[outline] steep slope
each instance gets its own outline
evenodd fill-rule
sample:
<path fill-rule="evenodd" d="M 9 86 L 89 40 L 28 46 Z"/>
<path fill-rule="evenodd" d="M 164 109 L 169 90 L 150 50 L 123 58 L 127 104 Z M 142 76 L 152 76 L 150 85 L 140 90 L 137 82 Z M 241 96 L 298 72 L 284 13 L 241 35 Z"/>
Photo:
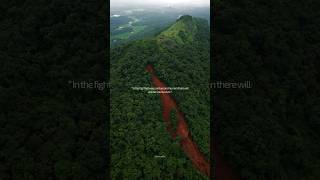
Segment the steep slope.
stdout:
<path fill-rule="evenodd" d="M 111 96 L 111 136 L 112 142 L 111 146 L 112 154 L 112 178 L 129 178 L 139 179 L 143 178 L 188 179 L 206 179 L 207 177 L 198 172 L 193 166 L 191 162 L 183 152 L 179 146 L 179 141 L 171 139 L 166 130 L 166 126 L 163 122 L 162 117 L 161 103 L 158 94 L 151 94 L 146 91 L 135 91 L 130 87 L 152 87 L 150 77 L 145 70 L 147 64 L 152 64 L 157 71 L 157 75 L 170 87 L 188 87 L 189 91 L 173 91 L 171 94 L 179 104 L 181 111 L 185 112 L 185 118 L 193 137 L 201 152 L 209 159 L 209 129 L 210 125 L 209 118 L 209 90 L 207 86 L 210 77 L 209 66 L 209 28 L 208 24 L 205 20 L 194 18 L 190 16 L 183 16 L 167 29 L 152 38 L 136 41 L 112 50 L 111 55 L 111 81 L 112 85 Z M 155 158 L 155 156 L 165 156 L 165 159 L 161 158 Z"/>
<path fill-rule="evenodd" d="M 163 119 L 166 124 L 168 133 L 171 135 L 172 139 L 178 139 L 181 147 L 185 153 L 189 158 L 192 162 L 195 168 L 196 168 L 203 174 L 210 177 L 210 166 L 209 162 L 203 155 L 199 150 L 195 142 L 193 141 L 191 132 L 189 131 L 188 126 L 184 117 L 184 113 L 180 111 L 177 102 L 176 103 L 171 95 L 167 93 L 159 93 L 161 98 L 162 105 Z M 161 80 L 157 78 L 156 73 L 153 68 L 152 65 L 148 65 L 146 69 L 151 74 L 153 85 L 158 88 L 168 88 Z"/>
<path fill-rule="evenodd" d="M 188 43 L 190 43 L 194 41 L 198 41 L 207 40 L 208 38 L 207 34 L 209 33 L 209 28 L 208 23 L 205 19 L 195 18 L 191 16 L 187 15 L 183 16 L 181 16 L 175 23 L 166 30 L 160 33 L 157 37 L 158 41 L 161 43 L 168 41 L 173 41 L 179 44 Z"/>

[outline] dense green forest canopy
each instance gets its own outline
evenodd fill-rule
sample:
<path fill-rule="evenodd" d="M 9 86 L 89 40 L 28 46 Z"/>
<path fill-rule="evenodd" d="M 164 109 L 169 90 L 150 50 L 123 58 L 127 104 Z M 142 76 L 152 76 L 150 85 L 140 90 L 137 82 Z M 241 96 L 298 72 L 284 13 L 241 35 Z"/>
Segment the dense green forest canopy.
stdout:
<path fill-rule="evenodd" d="M 106 1 L 26 0 L 5 0 L 0 5 L 0 133 L 0 178 L 4 180 L 64 179 L 106 179 L 107 163 L 106 101 L 105 93 L 92 89 L 80 90 L 70 88 L 69 80 L 106 80 L 106 45 L 109 41 L 107 33 Z M 318 180 L 320 176 L 320 104 L 319 50 L 320 34 L 320 1 L 312 0 L 215 0 L 214 5 L 214 24 L 212 33 L 213 45 L 213 71 L 215 80 L 237 81 L 252 80 L 253 89 L 229 90 L 216 89 L 214 93 L 214 120 L 221 151 L 245 180 Z M 200 84 L 209 82 L 208 28 L 197 28 L 196 36 L 208 38 L 204 41 L 189 41 L 195 33 L 189 31 L 181 33 L 173 40 L 166 38 L 170 33 L 126 44 L 112 51 L 113 97 L 112 117 L 116 117 L 111 123 L 117 130 L 110 135 L 117 141 L 113 141 L 113 176 L 122 178 L 160 176 L 167 178 L 185 177 L 202 178 L 194 169 L 180 150 L 177 143 L 172 143 L 161 120 L 161 109 L 158 97 L 129 91 L 131 86 L 144 85 L 150 86 L 150 79 L 144 70 L 146 63 L 153 63 L 158 75 L 170 86 L 180 85 L 189 86 L 192 91 L 173 93 L 185 113 L 195 140 L 208 158 L 209 151 L 207 127 L 209 101 L 207 89 Z M 168 155 L 166 161 L 159 159 L 156 163 L 151 156 L 155 154 Z M 207 27 L 201 23 L 196 26 Z"/>
<path fill-rule="evenodd" d="M 298 1 L 258 0 L 221 0 L 215 2 L 213 24 L 213 70 L 214 74 L 213 78 L 217 81 L 240 81 L 251 80 L 253 85 L 253 89 L 214 89 L 214 123 L 222 152 L 245 180 L 315 180 L 320 179 L 320 80 L 319 72 L 320 68 L 320 31 L 320 2 L 311 0 Z"/>
<path fill-rule="evenodd" d="M 152 87 L 151 77 L 146 71 L 147 64 L 153 65 L 158 77 L 162 79 L 169 87 L 189 87 L 190 91 L 174 91 L 172 95 L 179 104 L 181 109 L 185 114 L 189 128 L 195 141 L 209 160 L 210 125 L 209 92 L 208 85 L 210 76 L 209 63 L 209 28 L 208 21 L 190 16 L 183 16 L 166 29 L 153 37 L 131 42 L 122 46 L 112 49 L 111 54 L 111 131 L 112 177 L 116 179 L 126 179 L 130 178 L 137 179 L 207 179 L 198 172 L 180 148 L 177 140 L 172 140 L 169 134 L 166 130 L 166 125 L 163 121 L 162 117 L 161 102 L 158 94 L 149 94 L 145 92 L 133 91 L 130 87 Z M 155 155 L 165 155 L 166 159 L 155 159 Z"/>
<path fill-rule="evenodd" d="M 94 89 L 73 89 L 69 81 L 106 82 L 106 72 L 107 26 L 106 21 L 107 1 L 84 1 L 76 0 L 72 1 L 58 0 L 5 0 L 0 3 L 0 150 L 0 180 L 65 180 L 69 179 L 80 180 L 105 180 L 107 176 L 107 129 L 106 122 L 107 112 L 105 92 Z"/>
<path fill-rule="evenodd" d="M 141 39 L 148 37 L 153 37 L 164 29 L 169 26 L 181 16 L 184 14 L 188 14 L 193 16 L 202 18 L 210 20 L 210 12 L 209 7 L 181 7 L 177 6 L 173 7 L 161 6 L 149 6 L 145 5 L 133 6 L 125 6 L 115 7 L 111 7 L 110 12 L 110 43 L 112 47 L 118 46 L 126 43 L 130 41 Z"/>

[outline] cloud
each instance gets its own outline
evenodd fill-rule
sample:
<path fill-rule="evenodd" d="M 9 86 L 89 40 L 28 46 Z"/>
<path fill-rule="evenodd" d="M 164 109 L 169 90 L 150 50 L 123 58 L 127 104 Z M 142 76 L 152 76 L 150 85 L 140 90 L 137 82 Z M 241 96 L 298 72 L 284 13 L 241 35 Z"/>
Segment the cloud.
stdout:
<path fill-rule="evenodd" d="M 143 6 L 151 5 L 164 6 L 207 6 L 210 4 L 210 0 L 110 0 L 111 6 L 128 6 L 132 5 Z"/>

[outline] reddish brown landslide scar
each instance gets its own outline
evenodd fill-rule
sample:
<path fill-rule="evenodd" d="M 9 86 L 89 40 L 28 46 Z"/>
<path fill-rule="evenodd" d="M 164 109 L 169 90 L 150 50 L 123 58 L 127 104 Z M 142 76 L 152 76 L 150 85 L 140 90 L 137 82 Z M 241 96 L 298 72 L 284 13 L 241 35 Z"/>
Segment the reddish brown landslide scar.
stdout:
<path fill-rule="evenodd" d="M 202 173 L 207 176 L 210 176 L 210 166 L 209 162 L 205 159 L 205 157 L 199 150 L 196 144 L 193 142 L 190 131 L 189 131 L 183 114 L 179 109 L 176 103 L 170 95 L 166 93 L 159 93 L 161 98 L 163 109 L 163 118 L 164 120 L 167 125 L 167 130 L 170 134 L 173 139 L 175 139 L 177 135 L 178 136 L 180 137 L 180 143 L 179 141 L 181 147 L 185 153 L 190 159 L 195 167 Z M 147 66 L 147 70 L 152 76 L 152 81 L 154 86 L 157 87 L 166 87 L 166 86 L 162 81 L 158 79 L 154 72 L 153 66 L 149 65 Z M 172 124 L 170 120 L 170 113 L 173 110 L 177 111 L 176 112 L 177 126 L 175 133 L 172 128 Z"/>
<path fill-rule="evenodd" d="M 210 163 L 206 159 L 192 139 L 192 136 L 189 130 L 183 114 L 180 110 L 177 104 L 171 96 L 167 93 L 159 93 L 162 102 L 163 112 L 163 119 L 167 126 L 167 130 L 174 140 L 177 136 L 180 137 L 180 146 L 196 168 L 203 174 L 210 177 Z M 230 166 L 223 160 L 222 156 L 218 151 L 216 138 L 214 138 L 213 149 L 213 155 L 215 162 L 215 180 L 238 180 L 241 179 L 237 177 Z M 155 87 L 166 88 L 166 86 L 155 74 L 153 66 L 149 64 L 146 69 L 151 75 L 152 82 Z M 176 113 L 177 125 L 176 131 L 173 130 L 172 125 L 170 118 L 170 113 L 173 109 Z"/>

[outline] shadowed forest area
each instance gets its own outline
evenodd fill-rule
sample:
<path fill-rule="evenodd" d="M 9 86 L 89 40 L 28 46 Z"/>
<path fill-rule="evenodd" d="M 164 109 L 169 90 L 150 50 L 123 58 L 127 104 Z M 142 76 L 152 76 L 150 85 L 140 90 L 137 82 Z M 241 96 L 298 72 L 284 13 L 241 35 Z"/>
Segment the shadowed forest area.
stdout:
<path fill-rule="evenodd" d="M 250 89 L 214 89 L 214 121 L 215 133 L 219 139 L 219 147 L 224 156 L 228 159 L 244 180 L 316 180 L 320 178 L 320 78 L 319 74 L 320 66 L 320 43 L 320 22 L 319 1 L 307 0 L 302 1 L 254 0 L 218 0 L 214 2 L 213 18 L 213 72 L 215 81 L 230 81 L 234 82 L 250 80 L 254 87 Z"/>
<path fill-rule="evenodd" d="M 101 180 L 107 177 L 108 153 L 107 148 L 107 93 L 94 88 L 74 89 L 69 81 L 104 82 L 108 79 L 107 45 L 110 41 L 108 37 L 108 1 L 22 0 L 4 0 L 0 5 L 0 180 L 70 180 Z M 213 61 L 213 78 L 217 81 L 252 81 L 252 89 L 214 89 L 214 131 L 219 140 L 219 150 L 244 180 L 320 180 L 320 60 L 319 44 L 320 40 L 320 1 L 310 0 L 215 0 L 212 19 Z M 141 64 L 137 62 L 127 68 L 121 65 L 112 72 L 120 78 L 114 84 L 136 85 L 139 78 L 145 84 L 150 85 L 149 79 L 144 69 L 140 69 L 141 73 L 128 79 L 125 73 L 136 72 L 142 64 L 155 63 L 155 68 L 168 70 L 159 71 L 159 77 L 171 86 L 178 86 L 182 80 L 190 87 L 194 89 L 194 82 L 208 83 L 207 75 L 209 58 L 207 31 L 176 33 L 182 26 L 178 23 L 169 34 L 164 33 L 155 40 L 138 41 L 114 50 L 114 58 L 122 58 L 120 62 L 113 62 L 126 64 L 127 59 L 139 58 L 143 60 Z M 171 158 L 165 163 L 160 160 L 156 162 L 133 161 L 140 166 L 147 167 L 144 176 L 164 174 L 167 178 L 190 176 L 201 178 L 179 150 L 177 143 L 172 143 L 169 138 L 163 138 L 160 142 L 144 134 L 154 133 L 153 129 L 158 130 L 156 136 L 163 137 L 168 136 L 163 125 L 155 118 L 151 118 L 156 124 L 147 126 L 141 121 L 136 122 L 141 129 L 135 128 L 130 123 L 120 127 L 119 134 L 113 134 L 114 138 L 128 137 L 129 144 L 137 142 L 136 149 L 127 151 L 126 156 L 147 159 L 143 154 L 136 157 L 135 150 L 143 149 L 153 155 L 156 150 L 159 156 L 165 153 L 176 155 L 176 159 Z M 113 115 L 119 117 L 115 123 L 119 123 L 124 116 L 128 119 L 134 119 L 140 116 L 151 117 L 161 117 L 161 108 L 158 103 L 158 96 L 149 96 L 146 102 L 136 100 L 144 95 L 137 94 L 131 98 L 129 93 L 117 97 L 120 103 L 132 103 L 132 106 L 122 106 L 124 114 L 114 107 Z M 184 112 L 190 112 L 186 119 L 200 121 L 209 116 L 208 106 L 209 102 L 207 88 L 202 87 L 185 95 L 176 94 L 175 98 L 180 102 L 181 108 Z M 189 125 L 200 148 L 209 157 L 208 132 L 201 131 L 201 127 L 209 127 L 205 120 L 201 124 L 190 121 Z M 139 177 L 143 176 L 139 170 L 131 167 L 127 170 L 116 169 L 113 173 L 120 177 Z M 144 138 L 151 145 L 144 148 L 144 143 L 131 134 L 123 134 L 128 127 L 138 132 L 144 128 L 147 133 L 133 134 Z M 154 62 L 158 59 L 173 60 L 182 57 L 183 61 L 167 64 L 163 61 Z M 123 159 L 114 166 L 125 167 L 129 160 Z M 138 56 L 134 53 L 140 50 L 147 51 L 147 56 Z M 193 70 L 174 76 L 167 76 L 189 68 Z M 191 63 L 193 59 L 199 59 L 204 63 L 195 65 Z M 119 160 L 123 154 L 114 153 L 113 159 Z M 149 168 L 162 163 L 165 169 Z M 184 99 L 184 96 L 197 94 L 197 98 Z M 143 113 L 138 107 L 147 107 L 150 111 Z M 168 53 L 154 55 L 155 50 Z M 170 147 L 164 149 L 161 145 L 171 143 Z M 124 146 L 121 141 L 117 148 L 121 150 Z M 154 46 L 158 42 L 162 46 Z M 184 49 L 176 45 L 182 44 Z M 185 47 L 193 51 L 185 51 Z M 177 171 L 171 172 L 174 167 Z"/>
<path fill-rule="evenodd" d="M 83 1 L 77 0 L 73 1 L 57 0 L 5 0 L 0 3 L 0 117 L 0 180 L 63 180 L 72 179 L 81 180 L 106 179 L 107 173 L 107 153 L 106 128 L 107 106 L 105 92 L 94 89 L 73 89 L 69 81 L 98 81 L 102 82 L 106 80 L 107 68 L 106 54 L 107 46 L 107 1 Z"/>

